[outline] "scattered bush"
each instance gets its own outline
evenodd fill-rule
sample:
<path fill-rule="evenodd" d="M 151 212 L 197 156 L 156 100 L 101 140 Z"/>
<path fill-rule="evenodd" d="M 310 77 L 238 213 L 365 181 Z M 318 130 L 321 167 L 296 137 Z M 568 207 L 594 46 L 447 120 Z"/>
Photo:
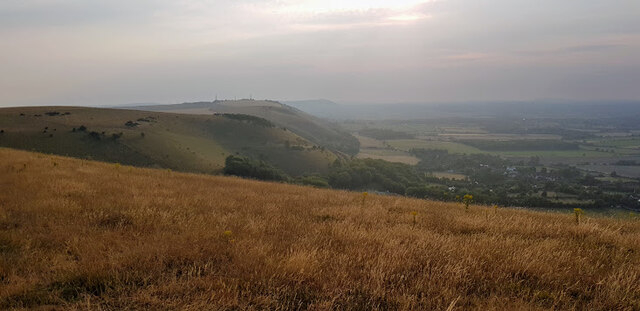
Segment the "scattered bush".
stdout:
<path fill-rule="evenodd" d="M 275 127 L 275 126 L 272 122 L 262 118 L 250 115 L 242 114 L 220 113 L 222 114 L 217 114 L 215 115 L 221 116 L 228 119 L 254 124 L 259 126 L 271 128 Z"/>
<path fill-rule="evenodd" d="M 101 139 L 100 135 L 101 137 L 100 133 L 93 131 L 92 131 L 87 135 L 92 138 L 96 140 L 100 140 Z"/>
<path fill-rule="evenodd" d="M 246 157 L 230 155 L 225 160 L 224 174 L 258 179 L 262 180 L 285 181 L 289 180 L 288 176 L 280 170 L 263 161 L 256 161 Z"/>
<path fill-rule="evenodd" d="M 328 177 L 328 182 L 332 187 L 337 188 L 355 190 L 371 190 L 386 191 L 399 194 L 404 194 L 407 186 L 421 181 L 412 166 L 400 163 L 394 163 L 376 159 L 355 159 L 342 163 L 337 161 L 332 167 Z"/>
<path fill-rule="evenodd" d="M 329 188 L 330 186 L 327 180 L 321 176 L 316 175 L 313 175 L 309 176 L 305 176 L 301 178 L 300 183 L 304 185 L 307 185 L 322 188 Z"/>
<path fill-rule="evenodd" d="M 556 150 L 578 150 L 580 145 L 559 140 L 521 140 L 499 141 L 473 140 L 460 141 L 467 145 L 475 147 L 482 150 L 495 151 L 533 151 Z"/>

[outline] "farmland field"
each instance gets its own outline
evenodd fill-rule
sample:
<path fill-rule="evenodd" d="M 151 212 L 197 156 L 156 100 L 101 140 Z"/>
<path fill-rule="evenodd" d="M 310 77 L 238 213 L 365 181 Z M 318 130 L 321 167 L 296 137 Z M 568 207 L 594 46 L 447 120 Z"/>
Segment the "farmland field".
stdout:
<path fill-rule="evenodd" d="M 579 167 L 583 169 L 588 170 L 605 173 L 606 174 L 610 174 L 615 171 L 619 175 L 625 176 L 629 177 L 640 178 L 640 166 L 631 166 L 609 165 L 595 165 L 580 165 Z"/>
<path fill-rule="evenodd" d="M 361 148 L 360 153 L 355 157 L 360 158 L 382 159 L 391 162 L 395 162 L 408 164 L 413 165 L 417 164 L 420 160 L 406 152 L 398 150 L 385 149 L 377 148 Z"/>
<path fill-rule="evenodd" d="M 559 135 L 545 134 L 502 134 L 498 133 L 464 134 L 448 133 L 438 134 L 439 138 L 449 139 L 470 140 L 481 140 L 500 141 L 523 140 L 558 140 L 562 138 Z"/>
<path fill-rule="evenodd" d="M 386 142 L 393 147 L 401 150 L 408 151 L 415 148 L 432 149 L 440 149 L 449 151 L 451 153 L 486 153 L 479 149 L 459 143 L 446 141 L 432 140 L 406 139 L 401 140 L 390 140 Z"/>
<path fill-rule="evenodd" d="M 385 160 L 391 162 L 406 163 L 404 164 L 414 165 L 418 163 L 419 159 L 402 150 L 394 150 L 389 148 L 383 141 L 359 135 L 354 135 L 360 142 L 360 151 L 356 157 L 359 158 L 368 158 Z"/>

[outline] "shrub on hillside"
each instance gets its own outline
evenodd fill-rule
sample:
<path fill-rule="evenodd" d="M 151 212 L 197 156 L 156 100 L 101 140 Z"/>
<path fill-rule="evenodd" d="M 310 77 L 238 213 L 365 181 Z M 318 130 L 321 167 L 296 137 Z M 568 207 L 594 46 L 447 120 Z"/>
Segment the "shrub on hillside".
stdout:
<path fill-rule="evenodd" d="M 101 139 L 100 134 L 100 133 L 93 131 L 88 134 L 91 138 L 92 138 L 96 140 L 100 140 Z"/>
<path fill-rule="evenodd" d="M 246 157 L 230 155 L 225 159 L 224 175 L 233 175 L 243 177 L 253 178 L 262 180 L 281 181 L 288 181 L 289 177 L 285 173 L 278 169 L 263 161 L 257 161 Z"/>
<path fill-rule="evenodd" d="M 332 167 L 328 177 L 328 182 L 332 187 L 337 188 L 355 190 L 368 190 L 386 191 L 399 194 L 404 194 L 406 187 L 412 184 L 422 182 L 412 166 L 405 164 L 388 162 L 383 160 L 371 159 L 354 159 L 343 163 L 337 162 Z"/>
<path fill-rule="evenodd" d="M 329 188 L 330 186 L 327 180 L 321 176 L 316 175 L 313 175 L 309 176 L 305 176 L 300 179 L 300 183 L 304 185 L 308 185 L 321 188 Z"/>
<path fill-rule="evenodd" d="M 270 121 L 263 118 L 258 117 L 250 115 L 243 114 L 227 113 L 224 113 L 220 114 L 215 114 L 224 117 L 228 119 L 249 123 L 264 127 L 271 128 L 275 127 L 275 125 Z"/>

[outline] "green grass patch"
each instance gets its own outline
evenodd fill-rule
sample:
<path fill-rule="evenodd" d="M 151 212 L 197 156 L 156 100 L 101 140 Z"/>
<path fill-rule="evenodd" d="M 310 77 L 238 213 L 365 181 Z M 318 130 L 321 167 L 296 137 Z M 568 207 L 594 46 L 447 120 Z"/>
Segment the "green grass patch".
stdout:
<path fill-rule="evenodd" d="M 464 153 L 468 154 L 477 153 L 488 153 L 486 152 L 474 147 L 459 143 L 433 140 L 405 139 L 401 140 L 390 140 L 386 142 L 393 147 L 404 151 L 408 151 L 412 149 L 435 149 L 446 150 L 450 153 L 455 153 L 460 154 Z"/>

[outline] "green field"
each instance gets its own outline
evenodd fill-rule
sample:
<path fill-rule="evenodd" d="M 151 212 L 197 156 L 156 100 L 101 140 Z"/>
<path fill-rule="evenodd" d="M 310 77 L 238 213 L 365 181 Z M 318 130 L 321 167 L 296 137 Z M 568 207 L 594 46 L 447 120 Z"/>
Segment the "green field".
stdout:
<path fill-rule="evenodd" d="M 364 158 L 379 159 L 391 162 L 403 163 L 413 165 L 417 164 L 420 160 L 417 158 L 406 153 L 399 151 L 386 150 L 372 149 L 364 149 L 355 157 L 360 158 Z"/>
<path fill-rule="evenodd" d="M 450 153 L 459 153 L 457 154 L 465 153 L 469 154 L 476 153 L 488 153 L 477 148 L 466 145 L 460 143 L 443 141 L 433 140 L 405 139 L 403 140 L 388 140 L 387 143 L 393 147 L 404 151 L 408 151 L 415 148 L 416 149 L 420 148 L 425 149 L 437 149 L 446 150 Z"/>
<path fill-rule="evenodd" d="M 394 149 L 383 141 L 368 137 L 357 135 L 354 136 L 360 141 L 360 152 L 357 154 L 356 158 L 364 158 L 379 159 L 391 162 L 406 163 L 404 164 L 414 165 L 418 163 L 419 159 L 413 156 L 407 152 L 402 150 Z"/>
<path fill-rule="evenodd" d="M 629 149 L 640 149 L 640 138 L 618 138 L 606 137 L 608 138 L 603 138 L 595 140 L 591 140 L 588 142 L 597 146 L 606 147 L 620 148 Z"/>
<path fill-rule="evenodd" d="M 451 139 L 468 140 L 476 140 L 499 141 L 528 140 L 558 140 L 562 138 L 558 135 L 544 134 L 512 134 L 490 133 L 475 133 L 467 134 L 469 133 L 462 134 L 448 133 L 443 134 L 439 134 L 438 137 L 441 138 Z"/>
<path fill-rule="evenodd" d="M 530 157 L 535 156 L 543 158 L 545 157 L 562 158 L 608 158 L 615 157 L 615 154 L 604 152 L 590 150 L 584 149 L 578 150 L 553 150 L 545 151 L 547 150 L 529 151 L 501 151 L 491 152 L 492 154 L 505 156 L 512 157 Z"/>
<path fill-rule="evenodd" d="M 583 158 L 604 158 L 608 159 L 617 157 L 621 155 L 634 155 L 639 153 L 634 151 L 614 153 L 601 151 L 597 151 L 593 148 L 582 147 L 578 150 L 534 150 L 512 151 L 486 151 L 461 143 L 457 142 L 434 140 L 408 139 L 403 140 L 387 140 L 386 143 L 391 146 L 400 150 L 407 151 L 415 148 L 430 149 L 437 149 L 446 150 L 450 153 L 455 154 L 464 154 L 484 153 L 510 157 L 515 157 L 519 158 L 536 156 L 543 158 L 574 158 L 578 159 Z"/>

